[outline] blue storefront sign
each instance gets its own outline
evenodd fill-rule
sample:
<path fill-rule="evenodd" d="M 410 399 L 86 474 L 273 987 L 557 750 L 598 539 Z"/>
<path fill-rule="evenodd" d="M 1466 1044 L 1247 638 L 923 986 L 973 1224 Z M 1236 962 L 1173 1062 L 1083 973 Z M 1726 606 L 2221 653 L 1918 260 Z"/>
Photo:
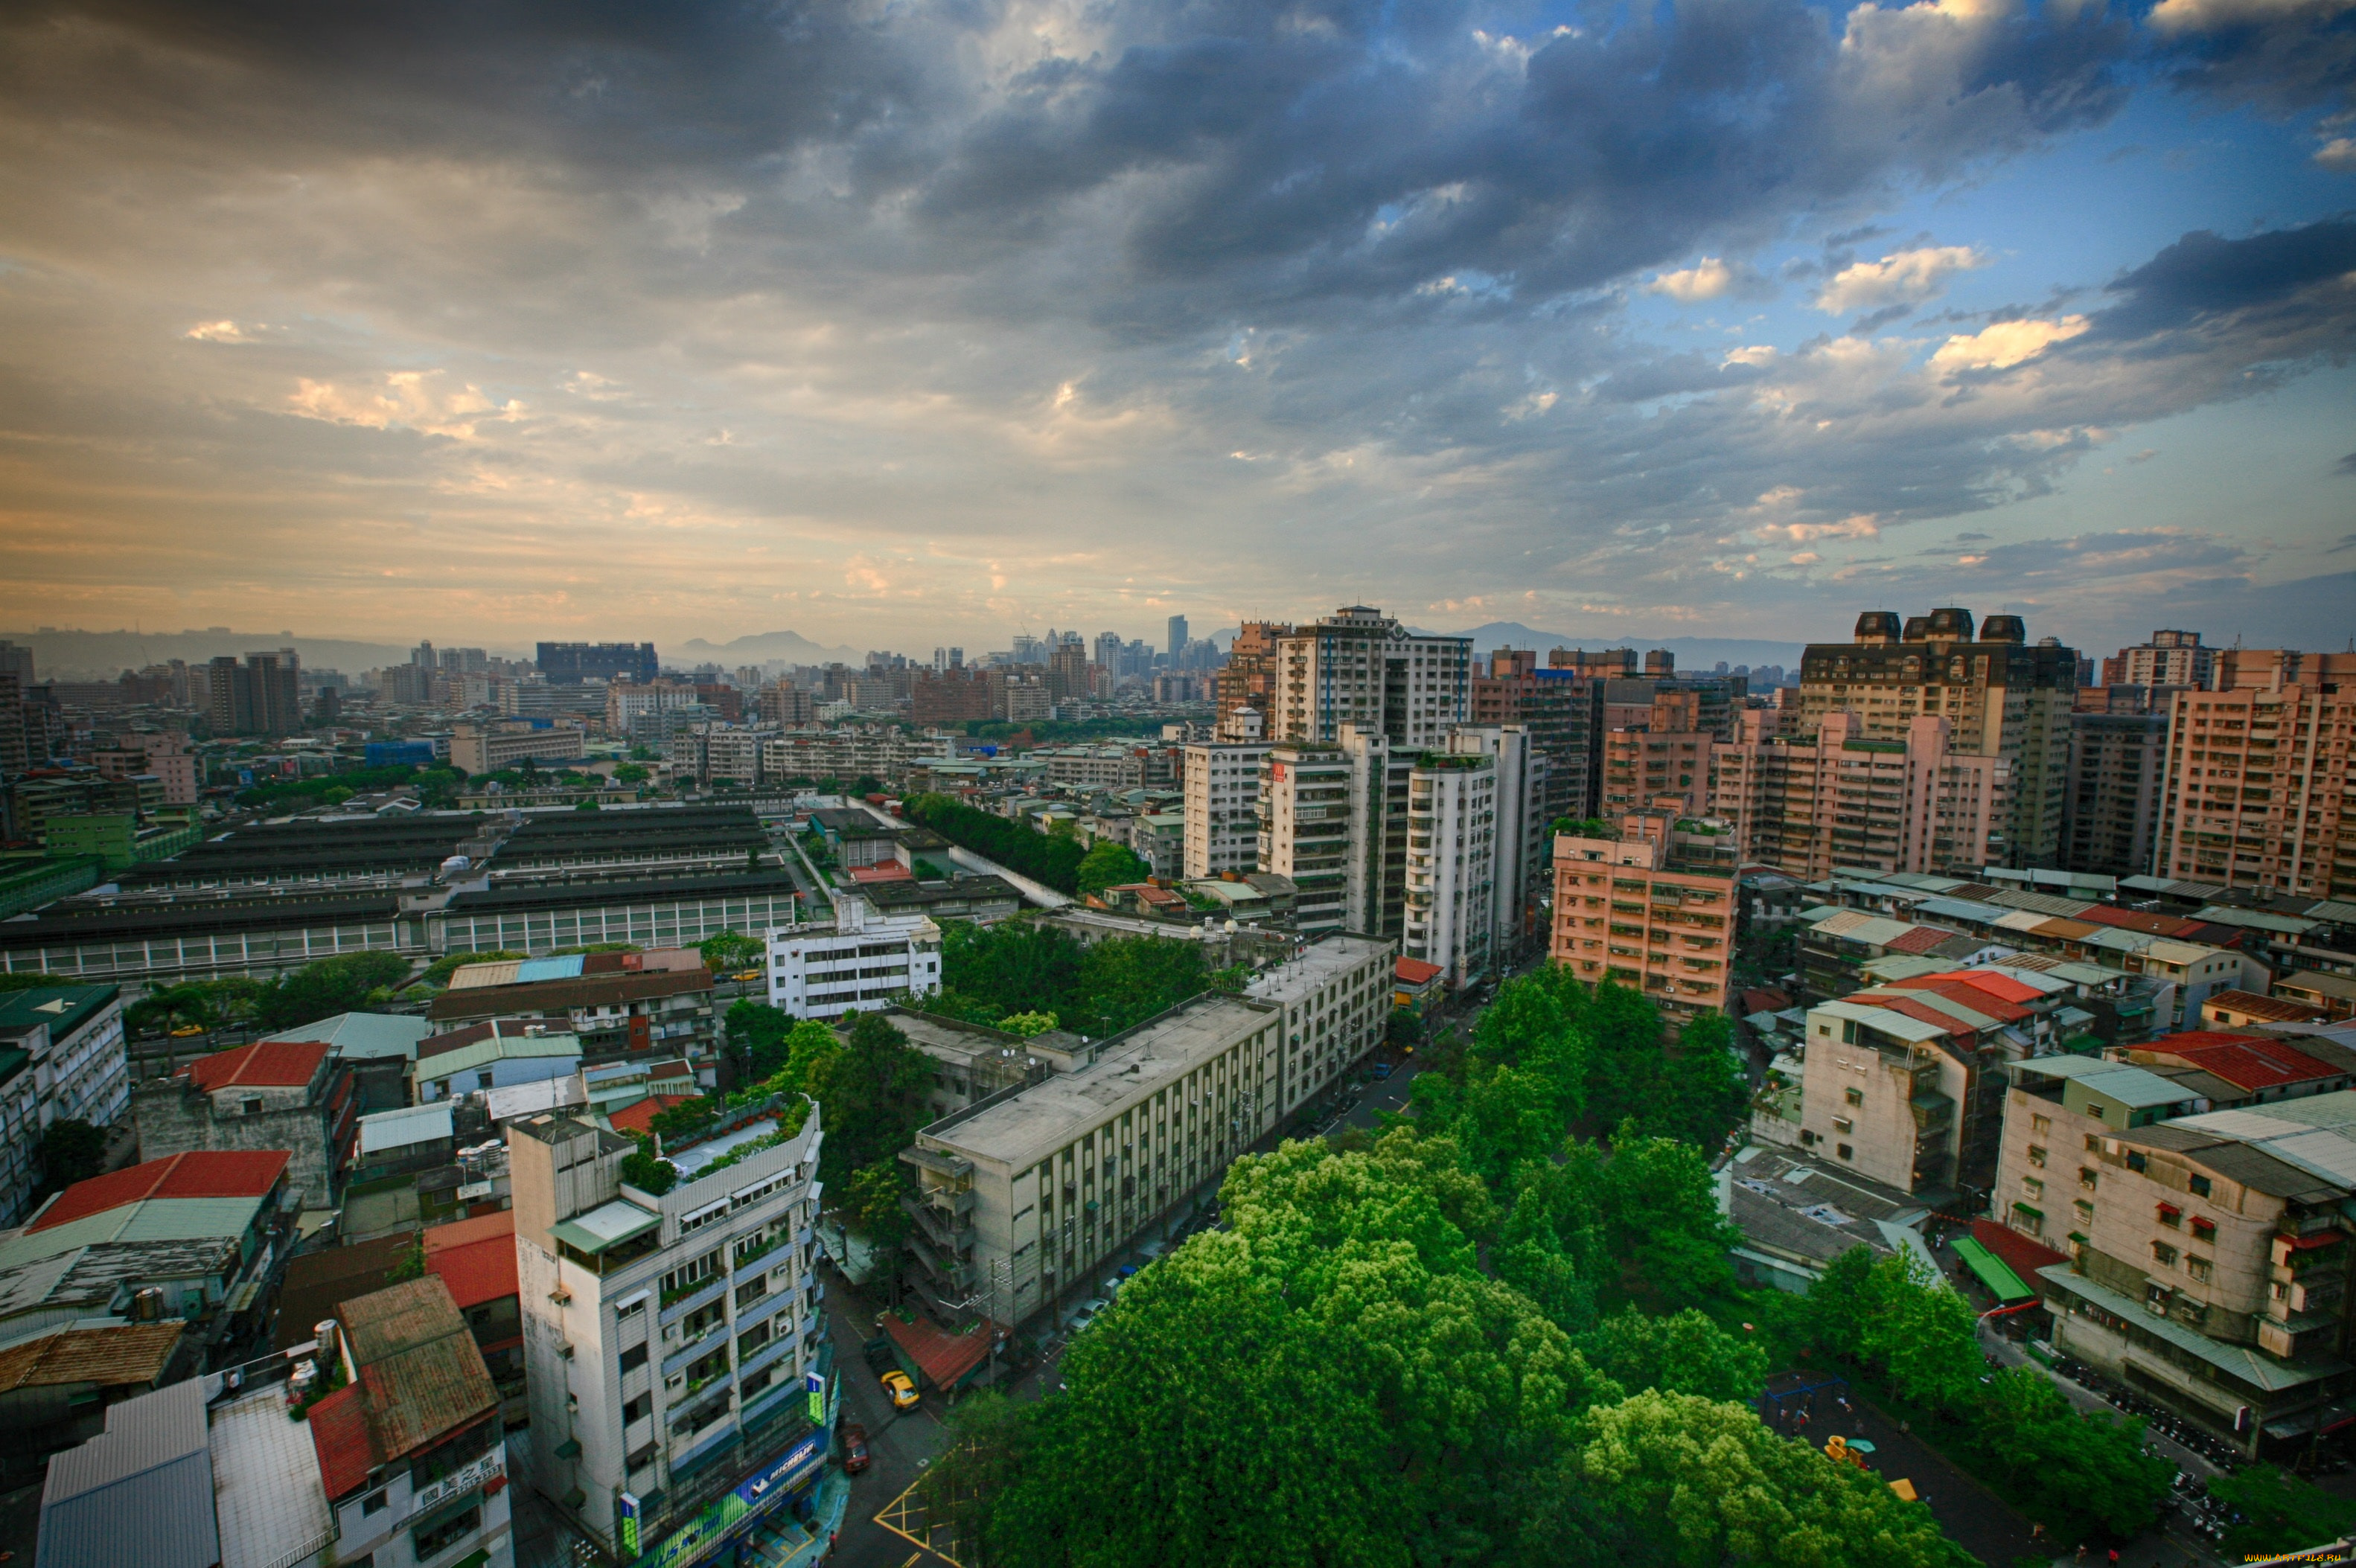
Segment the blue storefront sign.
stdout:
<path fill-rule="evenodd" d="M 751 1522 L 793 1496 L 801 1486 L 824 1467 L 830 1435 L 823 1429 L 807 1435 L 784 1453 L 709 1506 L 638 1560 L 633 1568 L 685 1568 L 712 1553 Z M 630 1512 L 633 1531 L 636 1523 L 634 1508 Z"/>

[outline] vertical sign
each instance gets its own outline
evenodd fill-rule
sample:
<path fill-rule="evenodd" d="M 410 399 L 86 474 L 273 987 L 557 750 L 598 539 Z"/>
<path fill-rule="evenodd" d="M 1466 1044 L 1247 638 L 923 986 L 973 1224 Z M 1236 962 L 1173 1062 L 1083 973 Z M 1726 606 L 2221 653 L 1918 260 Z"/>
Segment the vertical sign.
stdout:
<path fill-rule="evenodd" d="M 812 1371 L 805 1374 L 809 1420 L 823 1426 L 825 1420 L 825 1380 L 819 1372 Z"/>
<path fill-rule="evenodd" d="M 636 1557 L 642 1549 L 640 1536 L 640 1502 L 634 1494 L 624 1490 L 619 1497 L 619 1538 L 626 1560 Z"/>

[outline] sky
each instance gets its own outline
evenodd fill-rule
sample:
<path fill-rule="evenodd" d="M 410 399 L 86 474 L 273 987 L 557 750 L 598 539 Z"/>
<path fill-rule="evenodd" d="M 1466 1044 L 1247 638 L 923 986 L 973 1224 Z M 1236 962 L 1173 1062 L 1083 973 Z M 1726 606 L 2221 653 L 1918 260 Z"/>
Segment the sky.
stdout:
<path fill-rule="evenodd" d="M 27 4 L 0 11 L 0 627 L 288 627 L 305 635 L 521 647 L 543 636 L 712 641 L 787 628 L 830 645 L 989 649 L 1052 626 L 1148 637 L 1371 603 L 1434 630 L 1508 620 L 1584 637 L 1841 638 L 1862 609 L 2001 611 L 2097 652 L 2171 626 L 2260 645 L 2348 646 L 2356 606 L 2356 0 L 1965 0 L 1826 7 L 1769 0 L 1656 5 L 912 0 L 838 4 Z"/>

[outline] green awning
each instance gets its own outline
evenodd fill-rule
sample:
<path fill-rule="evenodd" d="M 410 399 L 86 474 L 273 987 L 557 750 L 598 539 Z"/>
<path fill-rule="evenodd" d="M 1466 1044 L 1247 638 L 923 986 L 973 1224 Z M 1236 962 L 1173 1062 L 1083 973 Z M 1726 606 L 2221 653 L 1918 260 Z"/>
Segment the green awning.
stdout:
<path fill-rule="evenodd" d="M 2000 1301 L 2009 1303 L 2035 1298 L 2039 1293 L 2027 1285 L 2014 1271 L 1976 1239 L 1962 1236 L 1954 1242 L 1954 1251 L 1971 1271 Z"/>

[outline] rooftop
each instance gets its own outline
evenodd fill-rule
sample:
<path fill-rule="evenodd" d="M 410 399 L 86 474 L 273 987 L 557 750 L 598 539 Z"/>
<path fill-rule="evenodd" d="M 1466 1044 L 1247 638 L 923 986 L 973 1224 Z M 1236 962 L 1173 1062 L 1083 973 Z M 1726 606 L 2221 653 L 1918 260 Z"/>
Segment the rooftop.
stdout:
<path fill-rule="evenodd" d="M 427 1271 L 443 1281 L 460 1309 L 518 1294 L 518 1266 L 512 1209 L 424 1230 L 423 1240 Z"/>
<path fill-rule="evenodd" d="M 2191 1065 L 2241 1089 L 2252 1091 L 2340 1075 L 2340 1071 L 2284 1042 L 2255 1037 L 2189 1046 L 2178 1043 L 2188 1037 L 2179 1036 L 2157 1041 L 2146 1049 L 2169 1051 Z"/>
<path fill-rule="evenodd" d="M 348 1060 L 414 1055 L 419 1041 L 432 1031 L 430 1022 L 418 1017 L 348 1011 L 305 1026 L 263 1037 L 264 1042 L 326 1041 L 337 1057 Z"/>
<path fill-rule="evenodd" d="M 192 1061 L 182 1072 L 196 1088 L 209 1093 L 229 1088 L 248 1087 L 306 1088 L 331 1048 L 324 1042 L 303 1043 L 262 1040 L 218 1051 Z"/>
<path fill-rule="evenodd" d="M 1178 1081 L 1205 1061 L 1269 1024 L 1273 1016 L 1266 1007 L 1223 995 L 1202 995 L 1104 1043 L 1093 1063 L 1069 1072 L 1057 1073 L 1007 1098 L 955 1114 L 919 1133 L 925 1143 L 1023 1170 L 1115 1113 Z"/>
<path fill-rule="evenodd" d="M 442 1278 L 430 1275 L 343 1302 L 337 1313 L 348 1337 L 350 1360 L 359 1369 L 371 1447 L 380 1464 L 410 1455 L 497 1408 L 498 1395 L 452 1293 Z"/>
<path fill-rule="evenodd" d="M 153 1385 L 169 1364 L 185 1328 L 179 1319 L 95 1328 L 65 1328 L 41 1334 L 0 1348 L 0 1394 L 26 1388 L 63 1386 L 84 1383 L 102 1385 Z"/>
<path fill-rule="evenodd" d="M 2188 1097 L 2185 1086 L 2139 1066 L 2072 1054 L 2026 1059 L 2009 1064 L 2016 1082 L 2027 1076 L 2075 1080 L 2083 1085 L 2087 1092 L 2132 1109 L 2145 1109 L 2184 1103 Z"/>
<path fill-rule="evenodd" d="M 2213 992 L 2201 1002 L 2203 1014 L 2214 1009 L 2244 1015 L 2252 1020 L 2285 1023 L 2320 1021 L 2327 1016 L 2327 1009 L 2319 1006 L 2236 989 Z"/>
<path fill-rule="evenodd" d="M 283 1388 L 265 1386 L 212 1411 L 210 1437 L 221 1568 L 274 1568 L 324 1544 L 331 1529 L 328 1502 L 307 1424 L 288 1420 Z"/>
<path fill-rule="evenodd" d="M 624 1004 L 711 990 L 713 983 L 710 973 L 700 968 L 690 972 L 667 971 L 610 974 L 446 991 L 429 1005 L 428 1017 L 436 1021 Z"/>
<path fill-rule="evenodd" d="M 191 1379 L 108 1407 L 102 1435 L 50 1458 L 42 1494 L 37 1551 L 38 1568 L 118 1568 L 132 1563 L 145 1568 L 216 1568 L 224 1560 L 215 1514 L 215 1480 L 207 1415 L 206 1379 Z M 254 1397 L 272 1397 L 283 1411 L 283 1396 L 273 1389 Z"/>
<path fill-rule="evenodd" d="M 615 1132 L 642 1136 L 650 1136 L 652 1119 L 662 1112 L 699 1097 L 686 1094 L 653 1094 L 620 1110 L 607 1114 L 607 1121 Z"/>
<path fill-rule="evenodd" d="M 52 1039 L 61 1039 L 76 1031 L 120 997 L 119 988 L 112 986 L 70 986 L 36 987 L 0 995 L 0 1031 L 7 1031 L 46 1024 Z"/>
<path fill-rule="evenodd" d="M 453 1108 L 447 1101 L 370 1114 L 359 1118 L 360 1154 L 365 1155 L 454 1137 Z"/>
<path fill-rule="evenodd" d="M 1246 986 L 1244 994 L 1260 1000 L 1281 1004 L 1309 996 L 1344 974 L 1390 954 L 1392 944 L 1386 940 L 1334 933 L 1310 944 L 1295 955 L 1259 973 Z"/>
<path fill-rule="evenodd" d="M 188 1151 L 139 1164 L 73 1184 L 43 1207 L 26 1229 L 27 1233 L 38 1232 L 127 1205 L 159 1199 L 259 1198 L 270 1192 L 284 1173 L 291 1157 L 286 1151 Z"/>
<path fill-rule="evenodd" d="M 638 1235 L 660 1223 L 660 1214 L 642 1208 L 626 1199 L 616 1198 L 596 1208 L 559 1221 L 551 1228 L 551 1235 L 586 1253 L 595 1254 Z"/>

